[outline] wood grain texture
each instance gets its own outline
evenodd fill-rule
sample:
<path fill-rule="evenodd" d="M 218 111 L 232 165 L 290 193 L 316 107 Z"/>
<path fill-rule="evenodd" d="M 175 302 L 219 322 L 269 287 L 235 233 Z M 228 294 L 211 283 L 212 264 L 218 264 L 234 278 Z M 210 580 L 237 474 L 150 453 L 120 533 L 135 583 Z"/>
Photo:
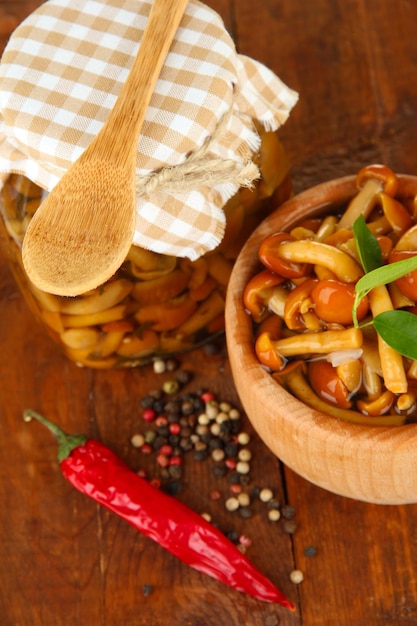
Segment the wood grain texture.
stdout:
<path fill-rule="evenodd" d="M 0 619 L 3 626 L 275 626 L 413 626 L 417 621 L 417 506 L 375 506 L 330 494 L 282 467 L 258 440 L 255 446 L 257 480 L 270 483 L 296 510 L 297 531 L 292 535 L 284 533 L 282 524 L 271 527 L 259 512 L 248 522 L 232 518 L 208 501 L 206 495 L 215 483 L 207 464 L 187 467 L 187 483 L 180 497 L 199 510 L 210 505 L 221 523 L 235 523 L 254 540 L 247 555 L 298 604 L 295 615 L 235 593 L 186 567 L 66 485 L 55 462 L 55 442 L 39 427 L 21 423 L 21 411 L 29 405 L 55 418 L 69 431 L 84 431 L 105 441 L 134 468 L 141 460 L 129 444 L 129 437 L 139 424 L 138 399 L 160 381 L 149 368 L 120 372 L 82 370 L 63 358 L 40 327 L 35 324 L 0 253 L 0 499 Z M 209 4 L 221 13 L 241 52 L 267 63 L 292 87 L 300 91 L 300 101 L 281 133 L 292 162 L 294 187 L 298 190 L 339 175 L 351 174 L 370 161 L 385 162 L 398 171 L 416 174 L 417 104 L 417 42 L 415 35 L 417 4 L 408 0 L 381 2 L 377 0 L 259 0 L 210 0 Z M 191 387 L 205 386 L 238 403 L 225 353 L 209 358 L 197 351 L 183 361 L 197 372 Z M 4 46 L 12 29 L 41 2 L 37 0 L 3 0 L 0 5 L 0 47 Z M 304 571 L 304 582 L 296 588 L 287 578 L 294 566 Z M 141 590 L 144 583 L 153 584 L 153 592 L 146 598 Z M 305 556 L 307 546 L 316 546 L 317 556 Z"/>

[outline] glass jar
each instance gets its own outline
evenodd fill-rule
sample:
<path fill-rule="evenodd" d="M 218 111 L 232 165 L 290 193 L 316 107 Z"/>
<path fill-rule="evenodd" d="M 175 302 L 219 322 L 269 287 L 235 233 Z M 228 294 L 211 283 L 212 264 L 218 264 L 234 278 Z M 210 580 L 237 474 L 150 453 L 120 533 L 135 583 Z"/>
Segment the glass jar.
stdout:
<path fill-rule="evenodd" d="M 133 245 L 126 260 L 113 277 L 99 288 L 77 297 L 62 297 L 42 292 L 30 282 L 23 267 L 21 253 L 22 242 L 28 223 L 42 200 L 43 190 L 22 175 L 10 174 L 2 189 L 0 200 L 0 236 L 10 267 L 29 306 L 67 356 L 81 366 L 96 368 L 131 367 L 146 364 L 158 357 L 173 356 L 206 343 L 224 332 L 224 308 L 227 285 L 233 265 L 242 246 L 255 227 L 274 209 L 291 195 L 288 159 L 276 132 L 266 132 L 258 129 L 261 136 L 261 149 L 254 159 L 262 175 L 252 189 L 242 188 L 225 204 L 226 230 L 222 242 L 216 249 L 195 261 L 155 253 Z"/>

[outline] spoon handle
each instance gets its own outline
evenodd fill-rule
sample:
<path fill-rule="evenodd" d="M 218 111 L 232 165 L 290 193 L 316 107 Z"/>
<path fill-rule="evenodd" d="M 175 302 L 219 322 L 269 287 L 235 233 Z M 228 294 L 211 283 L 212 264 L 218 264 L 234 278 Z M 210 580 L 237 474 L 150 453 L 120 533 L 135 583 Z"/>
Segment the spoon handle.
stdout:
<path fill-rule="evenodd" d="M 101 158 L 115 162 L 118 166 L 125 167 L 131 164 L 136 159 L 137 141 L 154 88 L 183 15 L 188 0 L 153 0 L 147 24 L 137 53 L 130 70 L 129 76 L 122 87 L 115 104 L 105 124 L 81 157 L 88 160 L 90 153 L 94 153 L 94 159 Z"/>

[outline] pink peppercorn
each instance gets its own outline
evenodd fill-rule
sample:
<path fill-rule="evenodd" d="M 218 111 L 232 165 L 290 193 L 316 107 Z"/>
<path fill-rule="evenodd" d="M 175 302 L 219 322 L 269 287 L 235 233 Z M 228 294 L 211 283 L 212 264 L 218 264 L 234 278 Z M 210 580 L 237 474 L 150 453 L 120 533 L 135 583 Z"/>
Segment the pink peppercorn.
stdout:
<path fill-rule="evenodd" d="M 168 422 L 168 418 L 162 415 L 160 415 L 156 418 L 155 422 L 157 427 L 165 426 Z"/>
<path fill-rule="evenodd" d="M 160 454 L 167 456 L 168 456 L 172 455 L 173 449 L 173 447 L 172 446 L 168 444 L 165 444 L 161 446 L 159 450 Z"/>
<path fill-rule="evenodd" d="M 239 542 L 242 546 L 249 547 L 252 545 L 252 540 L 248 537 L 245 535 L 241 535 L 239 538 Z"/>
<path fill-rule="evenodd" d="M 140 451 L 144 454 L 151 454 L 152 452 L 152 446 L 149 444 L 146 443 L 141 446 Z"/>
<path fill-rule="evenodd" d="M 206 403 L 214 400 L 215 398 L 214 394 L 210 392 L 203 392 L 201 396 L 201 400 Z"/>
<path fill-rule="evenodd" d="M 217 489 L 213 489 L 210 493 L 210 498 L 212 501 L 216 501 L 220 499 L 221 497 L 221 492 Z"/>
<path fill-rule="evenodd" d="M 183 461 L 181 456 L 177 455 L 174 455 L 169 458 L 169 465 L 182 465 L 182 463 Z"/>
<path fill-rule="evenodd" d="M 162 467 L 167 467 L 169 463 L 169 457 L 164 454 L 159 454 L 156 459 L 157 463 Z"/>
<path fill-rule="evenodd" d="M 233 494 L 237 494 L 241 493 L 242 489 L 242 486 L 239 484 L 231 484 L 230 486 L 230 490 Z"/>
<path fill-rule="evenodd" d="M 161 480 L 160 480 L 156 478 L 152 478 L 150 481 L 150 483 L 153 487 L 158 488 L 162 487 L 161 486 Z"/>
<path fill-rule="evenodd" d="M 169 430 L 171 434 L 178 434 L 181 432 L 181 428 L 182 428 L 180 424 L 176 422 L 169 424 Z"/>
<path fill-rule="evenodd" d="M 227 458 L 225 461 L 225 466 L 226 464 L 227 468 L 232 470 L 236 468 L 236 463 L 235 459 L 231 458 Z"/>
<path fill-rule="evenodd" d="M 150 422 L 154 420 L 156 416 L 156 412 L 154 409 L 150 408 L 145 408 L 142 413 L 142 417 L 145 421 Z"/>

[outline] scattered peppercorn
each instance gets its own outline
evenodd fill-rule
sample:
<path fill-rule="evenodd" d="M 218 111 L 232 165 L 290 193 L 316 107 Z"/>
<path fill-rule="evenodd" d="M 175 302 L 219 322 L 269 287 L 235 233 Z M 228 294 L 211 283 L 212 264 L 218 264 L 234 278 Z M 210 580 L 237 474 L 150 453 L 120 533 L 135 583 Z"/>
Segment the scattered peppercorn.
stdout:
<path fill-rule="evenodd" d="M 145 442 L 145 437 L 140 433 L 135 433 L 131 438 L 131 442 L 132 446 L 136 448 L 140 448 Z"/>
<path fill-rule="evenodd" d="M 315 556 L 317 554 L 317 550 L 315 546 L 310 545 L 305 548 L 304 553 L 306 556 L 311 557 Z"/>
<path fill-rule="evenodd" d="M 283 531 L 292 534 L 298 525 L 291 519 L 295 516 L 295 509 L 289 505 L 282 506 L 270 488 L 251 484 L 250 474 L 252 458 L 252 452 L 249 446 L 251 438 L 249 433 L 241 430 L 242 423 L 240 411 L 226 401 L 218 401 L 213 393 L 206 390 L 197 390 L 179 395 L 178 391 L 192 379 L 191 373 L 184 369 L 179 369 L 175 377 L 163 383 L 161 389 L 152 391 L 141 400 L 142 417 L 150 426 L 144 433 L 135 433 L 131 439 L 132 445 L 148 455 L 154 451 L 157 473 L 153 481 L 173 497 L 182 491 L 183 456 L 191 452 L 195 461 L 200 462 L 209 458 L 213 464 L 212 471 L 216 479 L 227 477 L 229 484 L 229 495 L 223 495 L 219 489 L 213 489 L 210 494 L 210 501 L 223 501 L 226 511 L 247 520 L 253 516 L 253 508 L 258 501 L 266 506 L 266 514 L 269 521 L 275 523 L 283 519 Z M 251 545 L 251 541 L 238 536 L 229 531 L 228 535 L 243 552 Z M 162 364 L 155 360 L 153 369 L 161 372 L 177 370 L 178 366 Z M 204 512 L 202 516 L 211 522 L 211 514 Z"/>
<path fill-rule="evenodd" d="M 283 517 L 288 520 L 292 519 L 295 515 L 295 508 L 289 505 L 284 505 L 281 510 L 282 514 Z"/>
<path fill-rule="evenodd" d="M 299 570 L 293 570 L 290 574 L 290 579 L 293 583 L 297 584 L 301 583 L 304 579 L 304 577 L 303 573 Z"/>
<path fill-rule="evenodd" d="M 164 360 L 162 359 L 155 359 L 153 362 L 153 369 L 155 373 L 160 374 L 164 373 L 166 370 L 166 364 Z"/>
<path fill-rule="evenodd" d="M 148 584 L 144 584 L 142 587 L 142 591 L 144 596 L 147 597 L 151 594 L 153 589 L 152 585 Z"/>
<path fill-rule="evenodd" d="M 237 498 L 235 497 L 229 497 L 225 502 L 225 506 L 228 511 L 236 511 L 239 507 L 239 502 Z"/>
<path fill-rule="evenodd" d="M 291 534 L 292 534 L 296 531 L 297 527 L 297 523 L 292 520 L 286 520 L 283 525 L 283 529 L 286 533 Z"/>
<path fill-rule="evenodd" d="M 266 503 L 273 499 L 273 493 L 271 489 L 267 488 L 264 488 L 260 490 L 259 494 L 259 498 L 261 501 Z"/>
<path fill-rule="evenodd" d="M 168 380 L 163 383 L 162 390 L 163 388 L 164 393 L 169 394 L 174 394 L 178 392 L 180 387 L 179 382 L 176 380 Z"/>
<path fill-rule="evenodd" d="M 272 522 L 277 522 L 281 518 L 281 514 L 279 510 L 277 509 L 270 509 L 268 513 L 268 519 Z"/>

